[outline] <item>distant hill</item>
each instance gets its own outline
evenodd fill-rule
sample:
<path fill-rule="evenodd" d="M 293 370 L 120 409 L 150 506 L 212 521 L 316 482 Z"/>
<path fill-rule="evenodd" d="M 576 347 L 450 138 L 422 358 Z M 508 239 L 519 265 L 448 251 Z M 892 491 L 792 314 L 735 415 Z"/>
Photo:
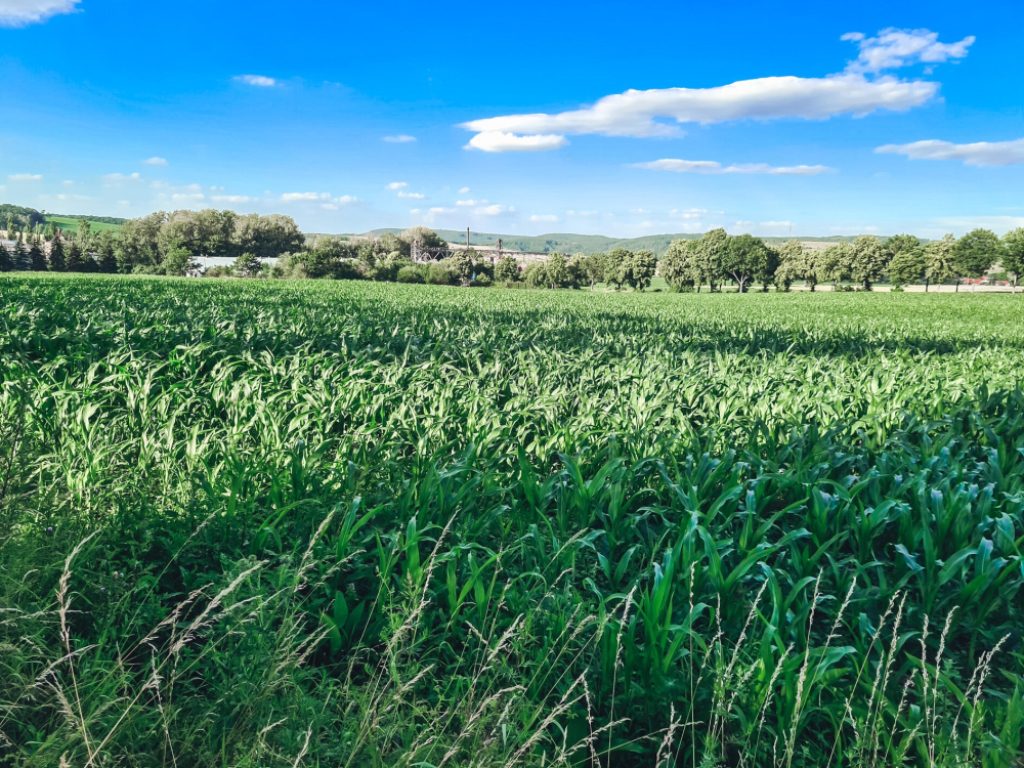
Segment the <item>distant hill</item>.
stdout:
<path fill-rule="evenodd" d="M 698 239 L 702 234 L 686 233 L 650 235 L 634 238 L 616 238 L 599 235 L 556 233 L 533 236 L 471 232 L 470 244 L 476 246 L 496 246 L 498 239 L 502 239 L 505 249 L 544 253 L 550 252 L 573 253 L 581 252 L 587 254 L 608 251 L 619 247 L 634 251 L 647 249 L 659 256 L 666 252 L 673 241 Z M 857 235 L 845 236 L 813 237 L 798 236 L 786 237 L 765 237 L 765 243 L 780 245 L 793 238 L 805 242 L 853 242 Z M 451 243 L 465 244 L 466 231 L 437 229 L 436 233 Z M 396 228 L 384 228 L 369 231 L 362 237 L 376 237 L 388 232 L 397 234 L 404 230 Z"/>

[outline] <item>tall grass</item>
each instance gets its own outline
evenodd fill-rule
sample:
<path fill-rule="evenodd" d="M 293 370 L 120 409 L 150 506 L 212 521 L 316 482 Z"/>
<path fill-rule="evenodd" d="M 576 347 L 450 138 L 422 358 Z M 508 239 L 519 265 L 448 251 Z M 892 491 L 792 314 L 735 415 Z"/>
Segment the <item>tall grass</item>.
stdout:
<path fill-rule="evenodd" d="M 1009 766 L 1021 755 L 1024 504 L 1024 396 L 1019 390 L 1024 304 L 998 296 L 580 296 L 359 284 L 207 284 L 115 278 L 2 278 L 0 293 L 0 763 L 21 766 L 698 766 Z"/>

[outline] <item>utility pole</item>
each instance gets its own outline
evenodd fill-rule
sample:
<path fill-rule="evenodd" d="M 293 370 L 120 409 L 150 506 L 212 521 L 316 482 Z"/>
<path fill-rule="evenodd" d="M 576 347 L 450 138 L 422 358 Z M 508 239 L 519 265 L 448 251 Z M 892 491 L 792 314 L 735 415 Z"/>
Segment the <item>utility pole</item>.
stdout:
<path fill-rule="evenodd" d="M 469 250 L 470 246 L 470 229 L 471 228 L 467 227 L 466 234 L 466 242 L 467 250 Z"/>

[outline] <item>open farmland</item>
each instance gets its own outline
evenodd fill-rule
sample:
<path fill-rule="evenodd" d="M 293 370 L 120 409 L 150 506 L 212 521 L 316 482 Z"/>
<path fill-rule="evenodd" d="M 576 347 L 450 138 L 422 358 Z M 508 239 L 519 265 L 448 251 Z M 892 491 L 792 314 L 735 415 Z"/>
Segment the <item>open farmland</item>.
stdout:
<path fill-rule="evenodd" d="M 827 293 L 664 294 L 483 290 L 332 281 L 199 281 L 57 275 L 0 279 L 0 761 L 11 765 L 382 766 L 780 766 L 1011 765 L 1022 746 L 1024 479 L 1024 301 L 1021 296 Z"/>

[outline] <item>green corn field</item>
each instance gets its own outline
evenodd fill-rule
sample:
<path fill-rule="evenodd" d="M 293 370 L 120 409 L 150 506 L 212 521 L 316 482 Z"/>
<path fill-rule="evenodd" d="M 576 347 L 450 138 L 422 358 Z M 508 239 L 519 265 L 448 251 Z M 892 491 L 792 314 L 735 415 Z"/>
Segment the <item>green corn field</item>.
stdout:
<path fill-rule="evenodd" d="M 1024 298 L 981 294 L 605 294 L 487 290 L 328 281 L 213 281 L 71 276 L 0 278 L 0 766 L 178 766 L 524 767 L 701 766 L 1016 766 L 1024 754 Z"/>

